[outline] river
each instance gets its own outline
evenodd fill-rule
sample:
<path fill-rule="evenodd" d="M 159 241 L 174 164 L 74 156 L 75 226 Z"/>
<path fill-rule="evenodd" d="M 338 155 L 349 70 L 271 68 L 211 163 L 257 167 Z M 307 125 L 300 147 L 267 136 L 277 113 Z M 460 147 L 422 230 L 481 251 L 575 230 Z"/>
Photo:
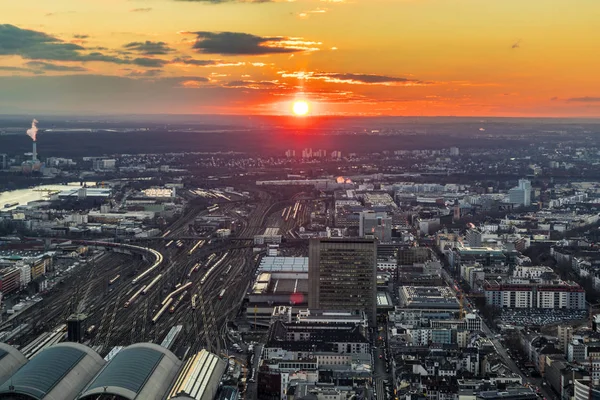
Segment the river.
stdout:
<path fill-rule="evenodd" d="M 80 182 L 71 182 L 66 185 L 62 184 L 45 185 L 41 185 L 29 188 L 3 192 L 0 193 L 0 211 L 4 211 L 13 209 L 20 205 L 25 205 L 29 202 L 34 201 L 44 200 L 48 198 L 49 194 L 58 191 L 63 191 L 71 188 L 81 186 Z M 5 208 L 5 204 L 11 204 L 14 203 L 19 203 L 11 207 Z M 88 187 L 95 186 L 95 183 L 91 182 L 86 182 Z"/>

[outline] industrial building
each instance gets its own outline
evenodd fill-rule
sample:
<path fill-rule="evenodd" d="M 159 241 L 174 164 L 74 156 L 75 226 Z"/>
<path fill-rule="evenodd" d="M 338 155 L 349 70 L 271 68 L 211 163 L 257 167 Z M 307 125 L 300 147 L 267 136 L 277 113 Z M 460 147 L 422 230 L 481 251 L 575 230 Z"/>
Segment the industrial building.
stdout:
<path fill-rule="evenodd" d="M 44 350 L 23 366 L 0 386 L 0 399 L 13 400 L 65 400 L 74 399 L 91 379 L 99 372 L 105 362 L 96 352 L 86 346 L 76 343 L 60 343 Z"/>
<path fill-rule="evenodd" d="M 377 251 L 376 242 L 372 240 L 350 239 L 311 239 L 309 246 L 309 309 L 357 310 L 366 310 L 372 324 L 375 324 L 376 312 L 376 279 Z"/>
<path fill-rule="evenodd" d="M 12 375 L 20 368 L 27 363 L 27 359 L 20 351 L 15 348 L 4 343 L 0 343 L 0 385 L 2 384 Z"/>
<path fill-rule="evenodd" d="M 95 400 L 100 394 L 109 394 L 120 400 L 132 400 L 136 399 L 153 400 L 162 400 L 167 392 L 180 367 L 181 363 L 173 353 L 159 345 L 148 343 L 139 343 L 127 347 L 120 351 L 85 388 L 78 399 Z"/>
<path fill-rule="evenodd" d="M 212 400 L 219 394 L 221 378 L 226 370 L 227 362 L 219 357 L 204 350 L 192 356 L 186 363 L 183 370 L 181 361 L 167 349 L 152 343 L 140 343 L 111 351 L 104 361 L 94 350 L 79 343 L 65 342 L 48 347 L 29 360 L 15 348 L 0 342 L 0 400 L 161 400 L 166 399 L 203 400 Z"/>
<path fill-rule="evenodd" d="M 226 370 L 227 364 L 224 360 L 204 349 L 189 359 L 184 366 L 176 379 L 175 383 L 168 396 L 168 399 L 193 400 L 212 400 L 216 397 L 222 375 Z"/>
<path fill-rule="evenodd" d="M 300 308 L 306 308 L 308 304 L 308 257 L 265 257 L 261 260 L 258 270 L 258 275 L 247 298 L 248 299 L 246 316 L 249 320 L 268 327 L 272 316 L 274 307 L 294 305 L 294 317 Z"/>
<path fill-rule="evenodd" d="M 456 310 L 460 308 L 459 303 L 452 291 L 448 287 L 442 286 L 404 286 L 399 289 L 400 295 L 400 301 L 403 308 L 420 309 L 441 309 Z"/>
<path fill-rule="evenodd" d="M 279 228 L 266 228 L 263 234 L 254 236 L 254 245 L 273 244 L 280 244 L 282 240 L 282 236 L 279 232 Z"/>
<path fill-rule="evenodd" d="M 107 199 L 111 196 L 112 190 L 109 188 L 99 188 L 81 187 L 65 190 L 57 194 L 58 199 L 64 200 L 65 199 L 83 199 L 90 198 L 103 199 Z"/>

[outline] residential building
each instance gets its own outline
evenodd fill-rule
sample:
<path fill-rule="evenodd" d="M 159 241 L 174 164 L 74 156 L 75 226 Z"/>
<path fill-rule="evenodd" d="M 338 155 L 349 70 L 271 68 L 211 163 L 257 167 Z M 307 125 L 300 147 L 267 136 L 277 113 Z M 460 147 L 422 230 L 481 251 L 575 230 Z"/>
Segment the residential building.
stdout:
<path fill-rule="evenodd" d="M 0 270 L 0 291 L 5 295 L 11 293 L 20 289 L 21 283 L 20 284 L 21 271 L 19 268 L 13 267 L 8 267 Z"/>
<path fill-rule="evenodd" d="M 466 241 L 470 247 L 474 248 L 481 247 L 482 243 L 482 233 L 480 230 L 476 229 L 472 228 L 474 229 L 468 229 L 466 233 Z"/>
<path fill-rule="evenodd" d="M 575 282 L 557 281 L 539 284 L 535 283 L 523 284 L 505 284 L 494 281 L 486 281 L 484 285 L 484 290 L 487 304 L 503 308 L 533 308 L 556 309 L 570 309 L 583 310 L 586 308 L 585 299 L 585 290 Z"/>

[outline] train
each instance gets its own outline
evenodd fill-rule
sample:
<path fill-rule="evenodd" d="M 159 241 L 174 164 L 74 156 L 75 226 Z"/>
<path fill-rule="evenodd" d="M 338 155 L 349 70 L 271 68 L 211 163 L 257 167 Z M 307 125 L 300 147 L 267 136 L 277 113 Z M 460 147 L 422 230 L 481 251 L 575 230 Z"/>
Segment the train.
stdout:
<path fill-rule="evenodd" d="M 163 306 L 171 297 L 171 299 L 178 294 L 182 292 L 188 288 L 192 285 L 192 282 L 188 282 L 184 284 L 175 289 L 174 291 L 167 295 L 167 296 L 161 303 Z"/>
<path fill-rule="evenodd" d="M 226 252 L 225 254 L 210 267 L 201 280 L 200 283 L 202 285 L 205 283 L 209 276 L 213 271 L 216 268 L 225 260 L 229 253 L 230 252 Z"/>
<path fill-rule="evenodd" d="M 199 240 L 192 248 L 188 253 L 189 256 L 191 256 L 196 249 L 203 246 L 205 242 L 204 240 Z"/>
<path fill-rule="evenodd" d="M 192 309 L 195 310 L 197 306 L 197 304 L 198 294 L 194 294 L 192 297 L 191 301 Z"/>
<path fill-rule="evenodd" d="M 160 274 L 154 278 L 149 284 L 142 289 L 142 294 L 147 294 L 150 289 L 157 284 L 160 279 L 162 278 L 162 274 Z"/>
<path fill-rule="evenodd" d="M 124 307 L 124 308 L 128 308 L 144 291 L 146 289 L 146 285 L 144 285 L 136 292 L 125 302 Z"/>
<path fill-rule="evenodd" d="M 115 283 L 121 276 L 119 273 L 118 275 L 117 275 L 113 278 L 109 280 L 109 285 L 111 285 Z"/>
<path fill-rule="evenodd" d="M 169 298 L 168 300 L 151 320 L 153 324 L 156 324 L 157 322 L 164 313 L 169 307 L 172 302 L 173 302 L 173 298 Z"/>
<path fill-rule="evenodd" d="M 112 242 L 99 241 L 77 240 L 72 240 L 72 244 L 82 244 L 90 246 L 99 246 L 107 248 L 122 248 L 137 251 L 142 251 L 147 253 L 151 253 L 155 257 L 155 261 L 152 266 L 151 266 L 131 281 L 134 286 L 135 285 L 159 267 L 162 263 L 164 259 L 161 253 L 153 249 L 145 247 L 137 246 L 129 244 L 124 244 Z"/>
<path fill-rule="evenodd" d="M 191 275 L 199 270 L 201 265 L 200 263 L 196 263 L 190 270 L 187 276 L 189 279 L 191 276 Z"/>
<path fill-rule="evenodd" d="M 219 294 L 219 300 L 223 299 L 224 296 L 226 292 L 226 289 L 222 289 L 220 293 Z"/>
<path fill-rule="evenodd" d="M 189 292 L 185 291 L 177 298 L 177 300 L 176 301 L 172 303 L 171 307 L 169 309 L 169 313 L 174 313 L 177 308 L 181 303 L 187 294 Z"/>

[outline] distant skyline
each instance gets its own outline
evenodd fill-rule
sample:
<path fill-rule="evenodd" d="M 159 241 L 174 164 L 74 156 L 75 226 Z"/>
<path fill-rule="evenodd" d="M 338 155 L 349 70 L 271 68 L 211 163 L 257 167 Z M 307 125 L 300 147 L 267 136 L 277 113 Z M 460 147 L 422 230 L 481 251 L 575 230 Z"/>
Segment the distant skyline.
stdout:
<path fill-rule="evenodd" d="M 308 101 L 311 115 L 377 116 L 600 117 L 600 37 L 599 32 L 600 2 L 595 0 L 173 0 L 24 0 L 3 2 L 0 26 L 0 114 L 244 114 L 291 115 L 293 101 L 300 99 Z"/>

